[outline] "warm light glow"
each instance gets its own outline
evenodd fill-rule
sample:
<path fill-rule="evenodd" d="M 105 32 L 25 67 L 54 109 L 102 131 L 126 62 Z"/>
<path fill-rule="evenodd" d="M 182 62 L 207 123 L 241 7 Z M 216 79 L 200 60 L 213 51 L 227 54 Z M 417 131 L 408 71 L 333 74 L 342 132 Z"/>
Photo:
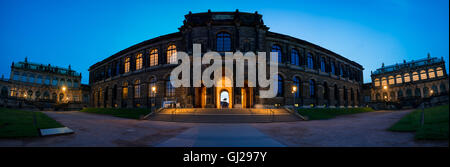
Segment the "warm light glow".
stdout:
<path fill-rule="evenodd" d="M 66 91 L 67 88 L 64 86 L 62 88 L 63 91 Z"/>
<path fill-rule="evenodd" d="M 430 94 L 433 94 L 433 90 L 432 91 L 431 89 Z"/>
<path fill-rule="evenodd" d="M 387 89 L 387 86 L 383 86 L 383 89 Z"/>
<path fill-rule="evenodd" d="M 297 87 L 295 86 L 294 87 L 293 85 L 292 90 L 294 94 L 297 90 Z"/>
<path fill-rule="evenodd" d="M 153 92 L 156 92 L 156 86 L 153 86 L 152 89 Z"/>
<path fill-rule="evenodd" d="M 387 99 L 387 96 L 384 96 L 385 99 Z"/>

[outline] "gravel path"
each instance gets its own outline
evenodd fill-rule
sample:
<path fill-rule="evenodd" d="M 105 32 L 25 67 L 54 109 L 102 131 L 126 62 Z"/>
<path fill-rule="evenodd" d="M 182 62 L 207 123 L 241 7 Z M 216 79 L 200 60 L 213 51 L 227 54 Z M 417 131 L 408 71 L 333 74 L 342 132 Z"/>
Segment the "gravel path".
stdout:
<path fill-rule="evenodd" d="M 340 116 L 336 118 L 328 120 L 318 120 L 283 123 L 259 124 L 253 124 L 253 126 L 285 145 L 293 147 L 314 147 L 318 146 L 333 147 L 392 147 L 408 147 L 431 146 L 444 146 L 448 147 L 448 141 L 414 141 L 414 133 L 404 132 L 391 132 L 386 130 L 404 116 L 412 111 L 410 110 L 404 110 L 402 111 L 381 111 Z"/>

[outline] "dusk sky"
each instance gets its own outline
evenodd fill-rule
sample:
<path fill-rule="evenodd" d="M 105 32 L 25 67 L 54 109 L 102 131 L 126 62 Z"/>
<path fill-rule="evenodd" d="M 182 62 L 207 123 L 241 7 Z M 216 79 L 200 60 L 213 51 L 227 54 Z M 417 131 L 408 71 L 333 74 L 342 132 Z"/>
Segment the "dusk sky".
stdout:
<path fill-rule="evenodd" d="M 83 77 L 82 82 L 88 84 L 88 67 L 108 57 L 117 52 L 142 41 L 177 31 L 188 12 L 207 12 L 208 8 L 214 11 L 228 11 L 257 12 L 263 15 L 264 23 L 269 27 L 271 31 L 288 35 L 308 41 L 328 49 L 360 64 L 364 67 L 364 82 L 370 82 L 370 72 L 380 67 L 383 62 L 387 65 L 424 58 L 430 53 L 432 57 L 444 57 L 448 72 L 449 52 L 449 0 L 410 0 L 382 0 L 372 1 L 364 0 L 352 1 L 348 0 L 324 1 L 302 1 L 298 0 L 290 1 L 235 1 L 231 0 L 223 1 L 170 1 L 94 0 L 32 0 L 28 1 L 16 0 L 0 0 L 0 73 L 9 79 L 11 63 L 21 61 L 27 56 L 29 61 L 66 67 L 70 64 L 75 71 L 82 72 Z"/>

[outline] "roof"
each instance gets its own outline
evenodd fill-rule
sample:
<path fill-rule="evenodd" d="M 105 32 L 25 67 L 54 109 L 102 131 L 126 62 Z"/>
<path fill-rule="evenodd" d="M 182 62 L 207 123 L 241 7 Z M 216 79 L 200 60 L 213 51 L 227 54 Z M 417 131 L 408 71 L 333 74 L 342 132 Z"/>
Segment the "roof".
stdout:
<path fill-rule="evenodd" d="M 399 64 L 392 65 L 386 66 L 379 68 L 374 72 L 371 74 L 375 75 L 396 71 L 407 68 L 411 68 L 425 66 L 440 63 L 445 61 L 443 59 L 439 59 L 435 57 L 428 57 L 426 58 L 417 60 L 413 60 L 408 62 L 404 61 L 403 63 Z"/>
<path fill-rule="evenodd" d="M 46 72 L 53 73 L 63 75 L 73 76 L 77 76 L 81 77 L 81 73 L 79 73 L 71 69 L 67 68 L 55 66 L 53 66 L 49 64 L 47 65 L 35 63 L 31 63 L 26 61 L 24 62 L 20 61 L 22 62 L 15 63 L 13 62 L 12 68 L 18 69 L 31 70 L 31 71 Z"/>

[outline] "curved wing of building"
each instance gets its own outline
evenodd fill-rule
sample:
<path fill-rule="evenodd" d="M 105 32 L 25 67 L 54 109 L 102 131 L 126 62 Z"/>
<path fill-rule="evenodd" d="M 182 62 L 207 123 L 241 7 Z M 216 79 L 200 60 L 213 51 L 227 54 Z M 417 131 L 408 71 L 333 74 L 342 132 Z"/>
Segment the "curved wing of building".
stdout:
<path fill-rule="evenodd" d="M 186 15 L 182 25 L 177 32 L 150 39 L 137 44 L 123 50 L 91 66 L 89 80 L 91 86 L 91 106 L 96 107 L 141 107 L 153 105 L 166 106 L 172 104 L 182 107 L 213 107 L 244 108 L 282 106 L 292 105 L 308 107 L 312 106 L 323 107 L 359 106 L 361 101 L 360 94 L 362 88 L 363 74 L 362 76 L 363 67 L 359 64 L 329 50 L 309 42 L 289 36 L 269 31 L 269 27 L 265 25 L 261 15 L 257 13 L 233 12 L 213 12 L 209 11 L 204 13 L 190 13 Z M 260 98 L 259 87 L 249 87 L 247 81 L 244 87 L 213 87 L 209 88 L 203 87 L 175 88 L 171 85 L 169 79 L 171 70 L 177 66 L 169 63 L 176 60 L 173 55 L 181 51 L 185 52 L 192 56 L 193 50 L 193 44 L 201 44 L 201 52 L 216 51 L 224 57 L 226 52 L 279 52 L 278 85 L 277 97 L 268 99 Z M 295 92 L 291 90 L 297 88 Z"/>

